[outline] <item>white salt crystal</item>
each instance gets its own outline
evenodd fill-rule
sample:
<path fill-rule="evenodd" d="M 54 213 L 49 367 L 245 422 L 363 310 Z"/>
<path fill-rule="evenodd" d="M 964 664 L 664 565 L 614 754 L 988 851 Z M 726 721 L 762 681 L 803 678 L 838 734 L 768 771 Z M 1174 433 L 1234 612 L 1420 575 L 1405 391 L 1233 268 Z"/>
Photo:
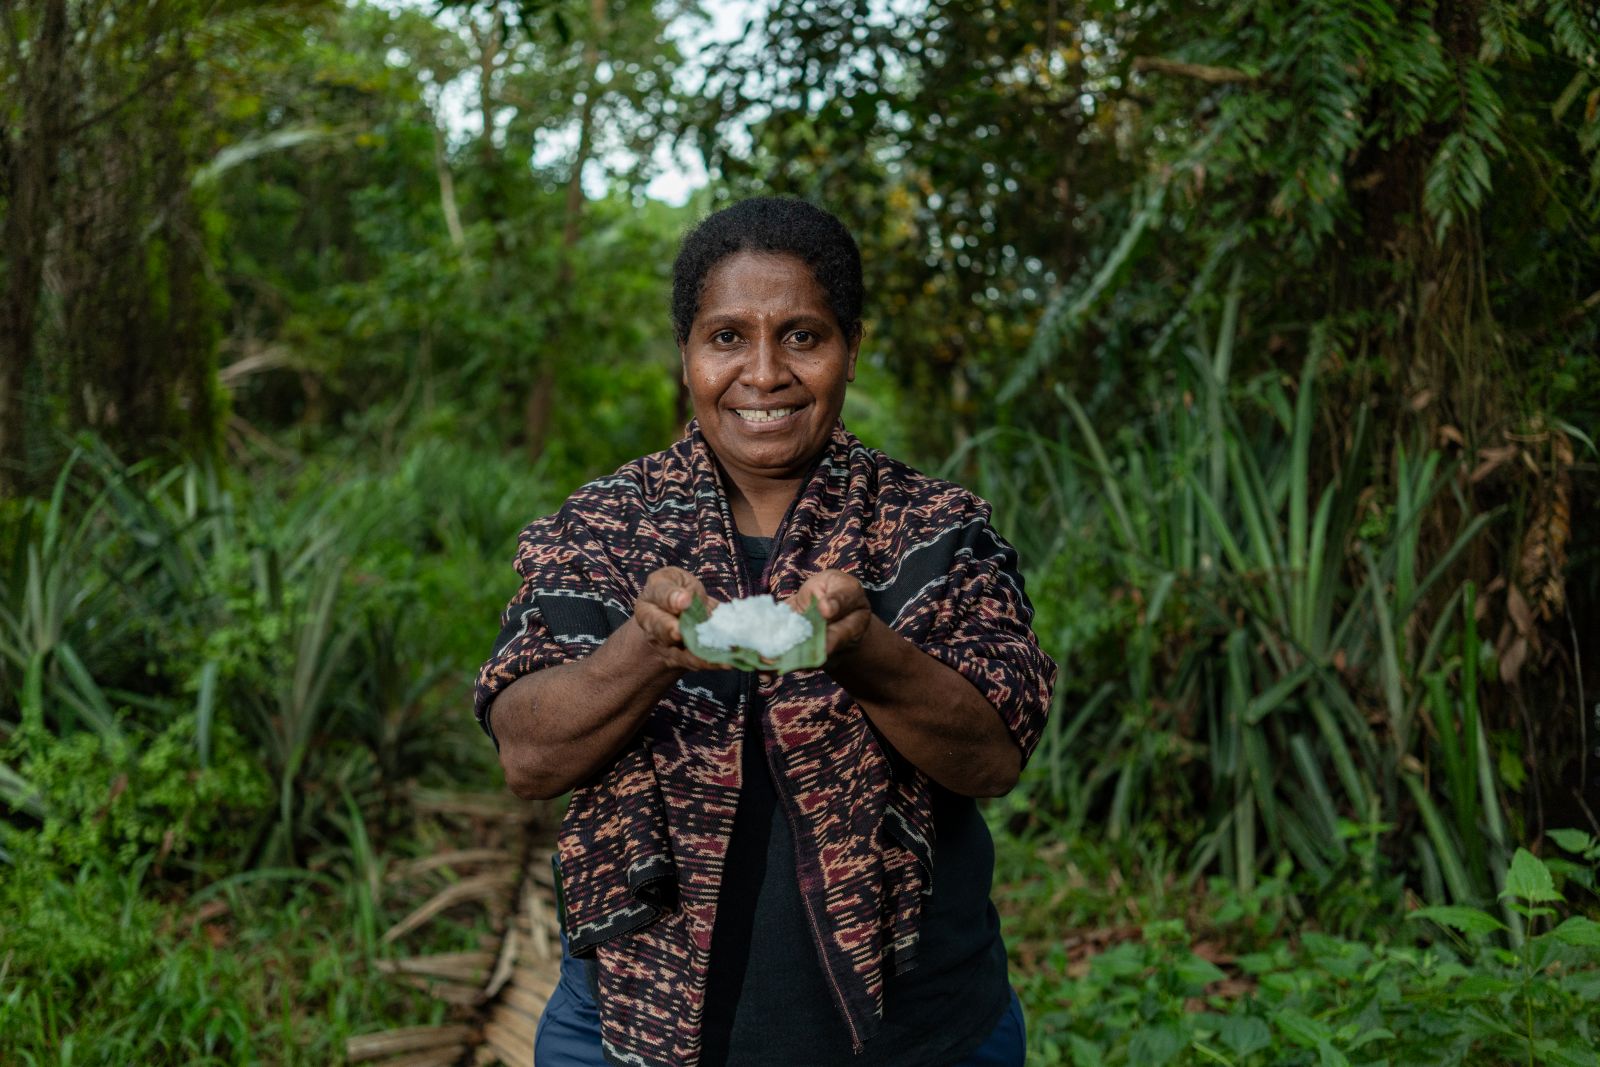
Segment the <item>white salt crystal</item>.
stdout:
<path fill-rule="evenodd" d="M 698 626 L 696 633 L 699 640 L 709 647 L 719 649 L 742 648 L 752 650 L 769 659 L 774 659 L 809 638 L 813 629 L 810 620 L 766 594 L 726 602 L 716 607 L 710 617 Z"/>

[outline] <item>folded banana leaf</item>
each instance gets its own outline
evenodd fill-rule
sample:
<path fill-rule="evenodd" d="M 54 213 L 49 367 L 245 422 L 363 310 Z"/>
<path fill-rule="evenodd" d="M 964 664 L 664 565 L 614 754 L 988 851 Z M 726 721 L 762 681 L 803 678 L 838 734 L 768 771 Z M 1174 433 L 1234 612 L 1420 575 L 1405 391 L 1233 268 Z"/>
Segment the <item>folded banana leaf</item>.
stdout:
<path fill-rule="evenodd" d="M 826 659 L 826 624 L 814 600 L 803 614 L 812 624 L 811 636 L 774 659 L 768 659 L 752 649 L 739 648 L 721 649 L 703 645 L 698 638 L 698 627 L 710 617 L 710 609 L 698 595 L 680 615 L 679 620 L 684 645 L 690 652 L 709 663 L 732 666 L 742 670 L 782 673 L 822 666 Z"/>

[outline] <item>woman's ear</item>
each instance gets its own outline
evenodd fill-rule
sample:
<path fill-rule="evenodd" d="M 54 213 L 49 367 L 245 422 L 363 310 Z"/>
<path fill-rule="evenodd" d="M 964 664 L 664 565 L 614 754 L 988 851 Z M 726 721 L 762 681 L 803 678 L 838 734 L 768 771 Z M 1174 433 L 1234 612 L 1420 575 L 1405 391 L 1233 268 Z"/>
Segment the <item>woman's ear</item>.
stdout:
<path fill-rule="evenodd" d="M 854 331 L 848 347 L 846 381 L 851 382 L 855 381 L 857 360 L 864 332 L 864 324 L 858 324 Z"/>

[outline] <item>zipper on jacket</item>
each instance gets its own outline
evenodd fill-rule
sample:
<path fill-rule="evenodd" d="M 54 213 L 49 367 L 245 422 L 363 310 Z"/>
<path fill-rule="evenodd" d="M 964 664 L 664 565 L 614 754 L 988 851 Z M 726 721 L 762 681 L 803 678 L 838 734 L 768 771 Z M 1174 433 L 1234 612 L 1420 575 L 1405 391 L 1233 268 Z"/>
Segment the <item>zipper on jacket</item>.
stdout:
<path fill-rule="evenodd" d="M 860 1054 L 864 1048 L 840 987 L 830 965 L 817 915 L 809 897 L 805 892 L 801 892 L 800 897 L 813 937 L 813 946 L 820 956 L 821 969 L 827 978 L 833 996 L 850 1036 L 853 1054 Z M 781 786 L 772 755 L 767 749 L 762 736 L 755 738 L 761 745 L 772 780 L 774 793 L 779 797 L 790 830 L 797 876 L 801 861 L 801 836 L 796 832 L 797 816 L 792 799 Z M 760 710 L 762 714 L 756 719 L 764 718 L 765 703 Z"/>
<path fill-rule="evenodd" d="M 719 494 L 719 504 L 731 550 L 735 556 L 735 585 L 741 596 L 770 592 L 770 579 L 781 550 L 782 538 L 799 501 L 816 470 L 813 465 L 788 507 L 773 536 L 773 550 L 757 580 L 757 589 L 749 590 L 745 572 L 744 555 L 725 490 Z M 830 991 L 850 1036 L 853 1054 L 860 1054 L 865 1048 L 847 1006 L 846 1000 L 829 964 L 819 921 L 807 895 L 803 891 L 800 896 L 812 935 L 814 950 L 819 953 L 821 968 L 828 981 Z M 790 832 L 797 875 L 800 867 L 800 836 L 795 830 L 798 818 L 793 800 L 780 786 L 780 780 L 772 756 L 764 742 L 764 732 L 761 726 L 765 710 L 764 701 L 757 714 L 746 716 L 747 735 L 751 719 L 755 720 L 755 737 L 745 737 L 744 742 L 760 745 L 772 782 L 775 795 L 779 798 Z M 747 709 L 757 696 L 756 674 L 746 670 L 744 696 Z"/>
<path fill-rule="evenodd" d="M 801 837 L 797 830 L 798 815 L 792 799 L 782 786 L 772 754 L 765 745 L 762 724 L 765 717 L 766 704 L 764 700 L 746 722 L 756 726 L 756 736 L 745 740 L 760 745 L 772 783 L 774 794 L 779 798 L 790 833 L 797 876 L 801 865 Z M 817 915 L 808 895 L 802 891 L 800 898 L 813 937 L 813 948 L 820 956 L 821 969 L 826 977 L 836 1005 L 849 1033 L 853 1054 L 860 1054 L 864 1048 L 840 987 L 830 965 Z M 799 499 L 798 493 L 774 534 L 773 551 L 760 575 L 757 592 L 770 593 L 770 577 L 779 552 L 780 539 Z M 750 701 L 754 702 L 757 697 L 756 675 L 745 671 Z"/>

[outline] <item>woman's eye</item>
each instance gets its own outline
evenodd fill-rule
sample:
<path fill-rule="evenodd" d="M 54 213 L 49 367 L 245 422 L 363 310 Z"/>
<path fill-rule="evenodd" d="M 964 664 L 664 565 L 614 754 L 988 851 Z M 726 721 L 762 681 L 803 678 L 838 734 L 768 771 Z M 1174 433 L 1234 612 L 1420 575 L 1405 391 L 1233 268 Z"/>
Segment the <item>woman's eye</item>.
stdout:
<path fill-rule="evenodd" d="M 799 330 L 791 334 L 791 340 L 798 344 L 804 345 L 812 343 L 815 339 L 815 335 L 811 331 L 805 330 Z"/>
<path fill-rule="evenodd" d="M 721 344 L 731 344 L 736 341 L 737 335 L 731 330 L 722 330 L 713 335 L 712 339 L 714 343 Z"/>

